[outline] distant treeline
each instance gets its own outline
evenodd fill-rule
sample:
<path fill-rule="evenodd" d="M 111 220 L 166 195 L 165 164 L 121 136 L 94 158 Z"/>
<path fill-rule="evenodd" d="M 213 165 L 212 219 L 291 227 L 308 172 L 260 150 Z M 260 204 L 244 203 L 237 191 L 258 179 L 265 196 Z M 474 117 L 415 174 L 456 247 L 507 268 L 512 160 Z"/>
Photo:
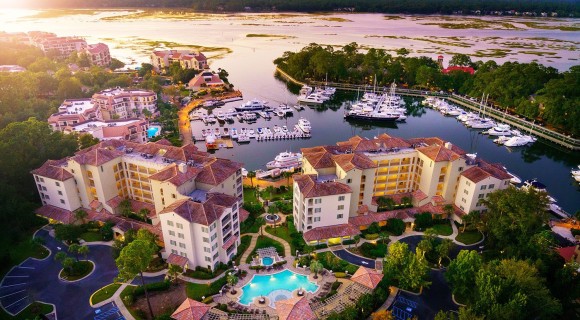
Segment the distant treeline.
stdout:
<path fill-rule="evenodd" d="M 580 1 L 574 0 L 392 0 L 388 1 L 368 0 L 97 0 L 53 0 L 49 2 L 42 0 L 32 0 L 33 7 L 57 7 L 80 8 L 113 7 L 187 7 L 199 10 L 218 11 L 243 11 L 248 9 L 252 11 L 296 11 L 300 12 L 319 11 L 332 11 L 336 10 L 362 12 L 401 13 L 431 14 L 436 13 L 450 14 L 456 11 L 462 11 L 466 14 L 479 10 L 483 13 L 495 11 L 506 11 L 513 10 L 521 12 L 557 12 L 561 15 L 575 14 L 580 13 Z"/>
<path fill-rule="evenodd" d="M 573 136 L 580 136 L 580 65 L 571 67 L 569 71 L 560 73 L 554 68 L 544 66 L 535 62 L 529 63 L 507 62 L 501 65 L 492 60 L 485 62 L 480 61 L 472 62 L 469 56 L 462 54 L 454 55 L 449 65 L 471 67 L 476 70 L 474 75 L 460 71 L 452 71 L 447 74 L 442 73 L 440 65 L 429 57 L 407 57 L 409 51 L 401 48 L 397 52 L 398 56 L 394 56 L 381 49 L 362 50 L 355 42 L 338 49 L 329 46 L 324 47 L 314 43 L 297 52 L 287 52 L 273 62 L 279 67 L 294 78 L 301 80 L 312 80 L 359 84 L 376 85 L 382 89 L 394 81 L 402 87 L 450 91 L 475 97 L 481 97 L 483 93 L 488 94 L 491 101 L 502 107 L 531 119 L 538 119 Z"/>

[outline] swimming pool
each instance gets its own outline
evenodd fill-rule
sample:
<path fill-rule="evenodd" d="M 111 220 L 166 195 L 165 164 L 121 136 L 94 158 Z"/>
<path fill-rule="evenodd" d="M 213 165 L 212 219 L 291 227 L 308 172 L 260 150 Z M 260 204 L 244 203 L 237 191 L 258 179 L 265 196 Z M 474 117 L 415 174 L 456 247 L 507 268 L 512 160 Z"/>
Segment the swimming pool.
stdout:
<path fill-rule="evenodd" d="M 265 266 L 270 266 L 274 263 L 274 259 L 271 257 L 266 257 L 262 258 L 262 265 Z"/>
<path fill-rule="evenodd" d="M 157 134 L 159 130 L 159 127 L 149 127 L 151 128 L 147 129 L 147 137 L 150 138 L 155 137 Z"/>
<path fill-rule="evenodd" d="M 242 287 L 242 294 L 239 299 L 240 304 L 248 305 L 253 302 L 256 297 L 264 296 L 269 298 L 270 306 L 274 307 L 274 302 L 291 298 L 294 290 L 301 288 L 309 292 L 315 292 L 319 286 L 309 280 L 307 276 L 298 274 L 286 269 L 286 270 L 270 275 L 254 275 L 251 281 Z"/>

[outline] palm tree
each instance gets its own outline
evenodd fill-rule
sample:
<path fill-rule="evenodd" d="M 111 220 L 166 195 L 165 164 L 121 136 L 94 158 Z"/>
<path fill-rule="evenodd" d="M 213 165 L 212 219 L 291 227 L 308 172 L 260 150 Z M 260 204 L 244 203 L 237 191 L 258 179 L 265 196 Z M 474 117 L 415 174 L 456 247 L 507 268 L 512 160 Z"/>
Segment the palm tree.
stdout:
<path fill-rule="evenodd" d="M 316 279 L 318 278 L 318 274 L 324 267 L 321 262 L 317 261 L 318 260 L 313 260 L 310 265 L 310 269 L 314 274 L 314 279 Z"/>
<path fill-rule="evenodd" d="M 446 204 L 443 208 L 443 210 L 447 218 L 452 217 L 450 216 L 454 213 L 454 209 L 452 205 L 450 204 Z"/>
<path fill-rule="evenodd" d="M 252 188 L 254 188 L 253 179 L 253 178 L 257 176 L 256 175 L 255 171 L 249 171 L 247 175 L 248 178 L 250 178 Z"/>
<path fill-rule="evenodd" d="M 84 245 L 82 246 L 80 246 L 77 250 L 78 254 L 83 255 L 86 260 L 87 258 L 87 256 L 90 250 L 88 246 Z"/>
<path fill-rule="evenodd" d="M 146 222 L 147 222 L 148 215 L 150 214 L 150 210 L 146 208 L 142 208 L 141 210 L 140 208 L 139 214 L 143 221 Z"/>
<path fill-rule="evenodd" d="M 239 279 L 238 278 L 234 273 L 230 272 L 227 276 L 227 278 L 226 279 L 228 284 L 232 287 L 231 292 L 231 294 L 236 294 L 236 291 L 234 286 L 237 284 Z"/>
<path fill-rule="evenodd" d="M 175 283 L 178 278 L 179 274 L 180 274 L 184 271 L 183 270 L 180 266 L 172 264 L 169 264 L 168 269 L 166 276 L 168 278 L 173 282 Z"/>
<path fill-rule="evenodd" d="M 286 186 L 287 185 L 289 188 L 290 184 L 290 178 L 292 177 L 293 173 L 294 172 L 285 171 L 284 173 L 283 171 L 283 175 L 287 180 Z"/>
<path fill-rule="evenodd" d="M 84 220 L 87 216 L 88 215 L 87 212 L 81 209 L 75 211 L 74 215 L 76 220 L 79 221 L 80 219 L 81 223 L 84 223 Z"/>
<path fill-rule="evenodd" d="M 388 237 L 388 234 L 385 232 L 380 232 L 379 234 L 379 238 L 380 238 L 382 243 L 384 244 L 385 243 L 385 239 L 389 238 Z"/>
<path fill-rule="evenodd" d="M 73 244 L 69 246 L 68 251 L 73 254 L 74 254 L 77 261 L 78 263 L 79 259 L 79 256 L 78 256 L 80 252 L 79 251 L 81 247 L 81 246 L 77 244 Z"/>

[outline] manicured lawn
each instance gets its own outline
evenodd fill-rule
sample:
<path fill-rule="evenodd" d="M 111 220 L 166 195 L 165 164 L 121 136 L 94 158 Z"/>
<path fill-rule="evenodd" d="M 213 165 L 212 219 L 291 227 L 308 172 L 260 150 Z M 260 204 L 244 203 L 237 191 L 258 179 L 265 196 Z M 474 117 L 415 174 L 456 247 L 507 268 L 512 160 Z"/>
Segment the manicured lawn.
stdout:
<path fill-rule="evenodd" d="M 251 217 L 245 221 L 241 223 L 240 227 L 240 231 L 242 234 L 247 233 L 258 233 L 260 228 L 264 223 L 264 219 L 260 217 L 256 219 L 252 220 Z"/>
<path fill-rule="evenodd" d="M 111 298 L 114 293 L 118 290 L 121 285 L 120 283 L 112 283 L 98 290 L 91 296 L 91 301 L 89 302 L 93 305 L 105 300 Z"/>
<path fill-rule="evenodd" d="M 476 230 L 472 230 L 474 231 L 468 231 L 461 233 L 461 232 L 457 235 L 455 239 L 459 242 L 463 243 L 467 245 L 473 244 L 479 241 L 483 238 L 482 234 L 478 231 Z"/>
<path fill-rule="evenodd" d="M 258 203 L 258 200 L 256 196 L 256 189 L 254 188 L 249 187 L 245 186 L 243 190 L 243 193 L 244 203 Z"/>
<path fill-rule="evenodd" d="M 68 274 L 70 273 L 65 269 L 61 270 L 59 276 L 63 279 L 70 281 L 74 281 L 82 278 L 86 276 L 92 271 L 94 267 L 93 263 L 92 263 L 88 261 L 81 261 L 76 263 L 78 265 L 74 268 L 75 270 L 76 271 L 72 274 Z"/>
<path fill-rule="evenodd" d="M 235 261 L 236 261 L 236 265 L 239 266 L 241 261 L 241 258 L 243 254 L 248 248 L 251 242 L 252 237 L 249 235 L 245 235 L 241 237 L 240 244 L 238 247 L 236 256 Z"/>
<path fill-rule="evenodd" d="M 377 244 L 367 243 L 363 243 L 360 247 L 356 248 L 348 249 L 356 254 L 369 258 L 373 259 L 385 257 L 387 250 L 387 245 L 388 241 L 385 241 L 385 243 L 379 242 Z"/>
<path fill-rule="evenodd" d="M 189 298 L 199 301 L 205 296 L 206 298 L 212 295 L 219 293 L 219 290 L 227 283 L 226 276 L 213 282 L 209 285 L 205 284 L 187 283 L 186 293 Z"/>
<path fill-rule="evenodd" d="M 258 236 L 256 246 L 249 256 L 245 262 L 250 263 L 252 259 L 252 258 L 256 253 L 257 249 L 265 248 L 270 247 L 274 247 L 278 253 L 282 256 L 284 256 L 284 246 L 279 242 L 268 237 L 264 236 Z"/>
<path fill-rule="evenodd" d="M 2 312 L 2 315 L 0 315 L 0 319 L 29 319 L 31 320 L 36 318 L 36 316 L 41 314 L 44 315 L 49 313 L 53 311 L 53 305 L 46 304 L 39 302 L 34 302 L 14 317 L 11 316 L 6 313 Z"/>
<path fill-rule="evenodd" d="M 288 227 L 287 226 L 281 227 L 283 226 L 279 226 L 275 228 L 271 227 L 266 227 L 266 232 L 283 239 L 290 244 L 291 250 L 291 252 L 295 252 L 296 249 L 292 242 L 292 238 L 290 235 L 290 231 Z"/>
<path fill-rule="evenodd" d="M 82 239 L 86 242 L 103 241 L 102 236 L 99 232 L 89 231 L 88 232 L 82 233 L 80 237 Z"/>
<path fill-rule="evenodd" d="M 451 225 L 448 223 L 446 224 L 436 224 L 431 227 L 433 229 L 434 229 L 437 234 L 444 236 L 448 236 L 452 234 L 453 232 Z"/>
<path fill-rule="evenodd" d="M 275 192 L 280 189 L 275 189 L 267 188 L 259 192 L 263 200 L 273 200 L 288 199 L 292 199 L 293 194 L 293 190 L 292 188 L 288 188 L 283 192 Z"/>

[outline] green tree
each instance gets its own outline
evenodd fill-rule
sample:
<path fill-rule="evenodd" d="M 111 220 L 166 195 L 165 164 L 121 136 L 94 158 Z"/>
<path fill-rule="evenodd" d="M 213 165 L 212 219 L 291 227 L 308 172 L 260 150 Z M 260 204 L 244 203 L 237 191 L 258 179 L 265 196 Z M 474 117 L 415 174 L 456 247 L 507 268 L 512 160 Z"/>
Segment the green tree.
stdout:
<path fill-rule="evenodd" d="M 247 175 L 247 176 L 250 180 L 252 188 L 254 188 L 253 179 L 254 178 L 256 177 L 256 173 L 253 171 L 249 171 Z"/>
<path fill-rule="evenodd" d="M 88 214 L 85 210 L 79 209 L 74 212 L 75 220 L 77 221 L 81 221 L 79 222 L 84 223 L 85 219 L 88 215 Z"/>
<path fill-rule="evenodd" d="M 139 274 L 140 276 L 148 306 L 149 311 L 151 318 L 155 318 L 153 312 L 149 298 L 148 292 L 143 279 L 143 273 L 148 267 L 153 258 L 153 257 L 157 250 L 156 246 L 153 242 L 145 240 L 137 239 L 132 242 L 122 249 L 120 255 L 116 260 L 116 263 L 119 270 L 118 281 L 129 281 Z"/>
<path fill-rule="evenodd" d="M 77 262 L 79 261 L 79 256 L 80 252 L 79 251 L 81 247 L 80 245 L 76 244 L 71 244 L 68 248 L 68 252 L 74 254 Z"/>
<path fill-rule="evenodd" d="M 80 246 L 77 250 L 77 253 L 81 255 L 86 259 L 90 251 L 89 247 L 85 245 L 82 245 L 84 246 Z"/>
<path fill-rule="evenodd" d="M 99 143 L 100 141 L 98 138 L 94 137 L 90 134 L 80 134 L 78 138 L 79 144 L 79 149 L 82 150 L 86 148 L 90 147 Z"/>
<path fill-rule="evenodd" d="M 392 233 L 396 236 L 402 235 L 406 228 L 405 222 L 401 219 L 395 218 L 390 218 L 392 219 L 388 219 L 386 227 L 386 229 Z"/>
<path fill-rule="evenodd" d="M 132 206 L 130 200 L 127 198 L 120 202 L 118 209 L 121 215 L 125 217 L 129 217 L 132 213 L 133 215 Z"/>
<path fill-rule="evenodd" d="M 178 279 L 179 275 L 183 273 L 183 270 L 181 266 L 172 264 L 169 264 L 168 266 L 168 270 L 165 277 L 174 283 L 176 283 L 177 279 Z"/>
<path fill-rule="evenodd" d="M 125 67 L 125 63 L 115 58 L 112 58 L 110 68 L 113 70 L 120 69 Z"/>
<path fill-rule="evenodd" d="M 401 49 L 396 50 L 396 54 L 399 56 L 405 57 L 411 53 L 408 49 L 404 48 L 399 48 Z"/>
<path fill-rule="evenodd" d="M 395 205 L 395 201 L 392 198 L 384 196 L 380 196 L 382 197 L 378 197 L 376 201 L 377 201 L 378 209 L 379 211 L 383 210 L 387 210 L 388 211 L 393 210 Z"/>
<path fill-rule="evenodd" d="M 232 294 L 236 294 L 235 286 L 238 282 L 239 281 L 238 276 L 231 272 L 227 275 L 226 279 L 227 283 L 231 286 L 231 292 Z"/>
<path fill-rule="evenodd" d="M 442 259 L 445 258 L 449 258 L 449 254 L 452 249 L 453 249 L 454 245 L 453 241 L 450 239 L 442 239 L 442 241 L 436 246 L 436 250 L 438 258 L 438 265 L 441 266 Z"/>
<path fill-rule="evenodd" d="M 322 263 L 317 260 L 313 260 L 310 264 L 310 269 L 314 274 L 314 279 L 317 279 L 318 277 L 318 273 L 323 270 L 324 267 Z"/>
<path fill-rule="evenodd" d="M 450 66 L 471 66 L 472 64 L 471 57 L 465 54 L 455 54 L 451 59 L 449 63 Z"/>
<path fill-rule="evenodd" d="M 62 99 L 79 98 L 83 98 L 82 84 L 77 78 L 71 77 L 69 78 L 62 79 L 59 83 L 57 91 L 57 96 Z"/>
<path fill-rule="evenodd" d="M 456 259 L 452 260 L 447 269 L 445 276 L 451 285 L 453 294 L 469 300 L 471 301 L 473 285 L 477 274 L 481 268 L 483 263 L 481 256 L 474 250 L 470 251 L 466 250 L 461 250 Z"/>
<path fill-rule="evenodd" d="M 144 222 L 147 222 L 149 214 L 150 214 L 150 210 L 146 208 L 143 208 L 139 210 L 139 215 Z"/>
<path fill-rule="evenodd" d="M 433 221 L 431 213 L 427 212 L 415 215 L 415 230 L 420 231 L 424 230 L 432 226 L 433 225 Z"/>
<path fill-rule="evenodd" d="M 398 284 L 400 288 L 408 290 L 417 290 L 422 286 L 427 286 L 431 283 L 427 281 L 429 270 L 419 254 L 414 254 L 410 252 L 406 243 L 396 242 L 388 246 L 388 254 L 385 261 L 384 266 L 385 281 Z"/>
<path fill-rule="evenodd" d="M 283 172 L 283 177 L 286 178 L 286 184 L 287 186 L 291 186 L 290 182 L 290 178 L 292 177 L 294 173 L 292 172 L 287 171 Z"/>
<path fill-rule="evenodd" d="M 82 233 L 82 229 L 78 226 L 70 224 L 59 224 L 54 227 L 55 231 L 55 235 L 56 239 L 67 242 L 67 243 L 76 242 Z"/>

